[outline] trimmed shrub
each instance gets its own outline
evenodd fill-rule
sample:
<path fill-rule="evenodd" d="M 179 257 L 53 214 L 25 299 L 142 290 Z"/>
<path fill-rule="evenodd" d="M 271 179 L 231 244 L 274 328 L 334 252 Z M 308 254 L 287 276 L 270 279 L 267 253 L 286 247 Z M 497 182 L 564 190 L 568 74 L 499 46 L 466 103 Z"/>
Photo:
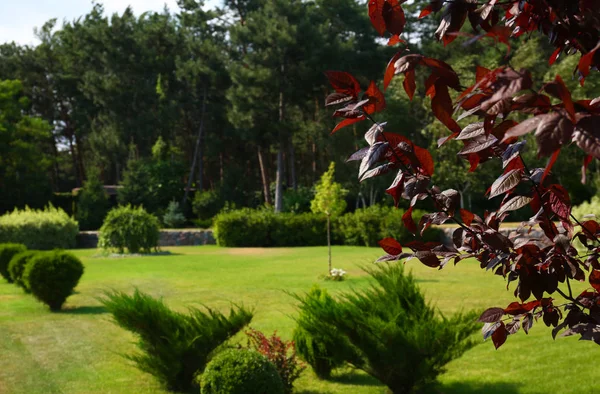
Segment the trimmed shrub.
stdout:
<path fill-rule="evenodd" d="M 428 303 L 411 275 L 405 275 L 401 264 L 391 264 L 367 271 L 375 281 L 369 288 L 346 293 L 336 300 L 323 301 L 318 293 L 309 294 L 304 297 L 296 296 L 301 303 L 301 311 L 307 313 L 311 318 L 298 320 L 299 327 L 314 338 L 328 338 L 343 337 L 359 357 L 358 362 L 340 353 L 337 347 L 325 345 L 327 353 L 333 355 L 333 359 L 343 359 L 349 364 L 364 371 L 382 382 L 395 394 L 419 391 L 435 381 L 436 377 L 443 372 L 446 364 L 459 357 L 476 343 L 469 338 L 479 330 L 478 313 L 458 314 L 450 318 L 442 316 Z"/>
<path fill-rule="evenodd" d="M 14 256 L 27 250 L 26 246 L 22 244 L 6 243 L 4 244 L 0 244 L 0 275 L 10 283 L 12 284 L 13 280 L 9 272 L 9 266 L 10 262 Z"/>
<path fill-rule="evenodd" d="M 23 280 L 23 275 L 26 267 L 33 257 L 41 252 L 35 251 L 25 251 L 15 255 L 10 261 L 8 268 L 9 275 L 14 283 L 20 287 L 29 294 L 30 290 L 26 284 Z"/>
<path fill-rule="evenodd" d="M 300 308 L 300 313 L 297 319 L 297 326 L 293 333 L 293 339 L 299 357 L 310 365 L 317 376 L 321 379 L 328 379 L 333 369 L 341 367 L 350 359 L 354 365 L 359 365 L 361 361 L 360 355 L 352 346 L 346 337 L 342 335 L 333 327 L 328 331 L 319 332 L 306 330 L 304 327 L 312 327 L 316 316 L 312 313 L 313 309 L 303 304 Z M 326 309 L 333 308 L 335 301 L 325 290 L 315 286 L 311 290 L 307 295 L 307 299 L 310 299 L 314 303 L 319 303 L 321 308 Z"/>
<path fill-rule="evenodd" d="M 80 260 L 72 254 L 64 251 L 55 251 L 38 253 L 33 257 L 25 267 L 22 278 L 25 285 L 37 299 L 49 306 L 52 311 L 56 311 L 60 310 L 65 301 L 73 292 L 84 272 L 84 267 Z"/>
<path fill-rule="evenodd" d="M 182 212 L 179 206 L 179 203 L 175 201 L 171 201 L 169 204 L 163 217 L 163 221 L 164 225 L 168 228 L 180 228 L 185 222 L 185 217 Z"/>
<path fill-rule="evenodd" d="M 360 246 L 376 246 L 380 240 L 389 237 L 393 237 L 401 243 L 413 241 L 415 238 L 403 224 L 402 219 L 404 211 L 393 207 L 388 207 L 375 205 L 370 207 L 356 210 L 355 212 L 346 214 L 340 217 L 337 221 L 337 227 L 334 233 L 340 243 L 347 245 Z M 441 231 L 436 228 L 430 227 L 424 233 L 421 239 L 425 241 L 440 241 Z M 424 213 L 418 210 L 413 212 L 413 218 L 417 224 Z"/>
<path fill-rule="evenodd" d="M 299 364 L 296 354 L 294 342 L 286 341 L 282 340 L 275 331 L 270 337 L 266 337 L 263 333 L 257 330 L 251 329 L 245 332 L 249 339 L 249 346 L 264 356 L 274 365 L 278 372 L 282 381 L 285 394 L 291 394 L 293 390 L 293 382 L 300 377 L 301 372 L 305 369 L 305 366 Z"/>
<path fill-rule="evenodd" d="M 228 349 L 218 354 L 207 366 L 201 378 L 201 394 L 284 394 L 284 386 L 275 366 L 264 356 L 255 351 L 240 349 Z"/>
<path fill-rule="evenodd" d="M 326 221 L 325 217 L 308 213 L 304 214 L 275 213 L 270 210 L 261 210 L 243 209 L 219 214 L 215 217 L 213 225 L 216 235 L 217 243 L 222 246 L 235 247 L 272 247 L 295 246 L 316 246 L 326 244 Z"/>
<path fill-rule="evenodd" d="M 148 253 L 158 248 L 160 229 L 159 221 L 155 216 L 145 211 L 143 207 L 134 207 L 128 205 L 115 208 L 109 212 L 102 226 L 99 231 L 99 247 L 106 249 L 116 249 L 119 253 L 123 253 L 127 249 L 129 253 Z"/>
<path fill-rule="evenodd" d="M 121 327 L 136 334 L 139 339 L 137 344 L 141 353 L 127 356 L 139 369 L 156 377 L 167 389 L 177 391 L 188 391 L 197 384 L 194 379 L 196 373 L 202 373 L 213 351 L 238 332 L 252 320 L 252 313 L 242 307 L 232 308 L 227 316 L 207 308 L 206 312 L 192 308 L 188 314 L 182 314 L 171 310 L 162 301 L 136 290 L 132 296 L 120 292 L 107 293 L 103 304 L 112 315 L 115 323 Z"/>
<path fill-rule="evenodd" d="M 71 218 L 62 210 L 50 205 L 43 210 L 33 210 L 27 207 L 22 210 L 17 209 L 0 217 L 0 243 L 4 243 L 11 242 L 24 244 L 30 249 L 41 250 L 64 249 L 74 247 L 76 242 L 76 237 L 79 231 L 77 222 Z"/>
<path fill-rule="evenodd" d="M 319 246 L 327 244 L 326 227 L 326 217 L 310 213 L 299 214 L 283 213 L 277 213 L 265 209 L 253 210 L 248 208 L 239 210 L 221 213 L 214 218 L 213 226 L 215 230 L 217 242 L 220 246 L 235 247 L 275 247 L 298 246 Z M 411 241 L 416 238 L 402 225 L 402 217 L 403 211 L 389 207 L 375 206 L 349 213 L 333 220 L 333 229 L 332 234 L 334 243 L 357 246 L 376 246 L 379 240 L 388 237 L 393 237 L 402 243 Z M 421 239 L 425 241 L 440 241 L 441 230 L 429 227 Z M 423 213 L 416 211 L 413 215 L 417 223 Z"/>

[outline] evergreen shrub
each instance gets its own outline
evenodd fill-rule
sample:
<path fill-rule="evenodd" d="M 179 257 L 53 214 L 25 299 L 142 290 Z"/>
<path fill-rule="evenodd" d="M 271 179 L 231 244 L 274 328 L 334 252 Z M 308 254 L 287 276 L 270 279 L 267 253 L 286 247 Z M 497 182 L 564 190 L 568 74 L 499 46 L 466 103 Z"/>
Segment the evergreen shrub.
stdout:
<path fill-rule="evenodd" d="M 158 219 L 153 215 L 145 211 L 144 207 L 134 207 L 129 205 L 117 207 L 111 210 L 108 214 L 102 226 L 99 231 L 99 247 L 106 249 L 115 249 L 121 254 L 126 250 L 130 253 L 149 253 L 158 248 L 160 232 L 160 225 Z"/>
<path fill-rule="evenodd" d="M 11 278 L 14 283 L 18 286 L 22 288 L 25 292 L 29 293 L 30 291 L 28 287 L 23 280 L 23 274 L 28 263 L 40 252 L 38 251 L 31 251 L 27 250 L 17 254 L 11 259 L 8 267 L 8 271 Z"/>
<path fill-rule="evenodd" d="M 266 357 L 255 351 L 242 349 L 228 349 L 218 354 L 207 366 L 201 378 L 201 394 L 285 394 L 283 383 L 276 368 Z"/>
<path fill-rule="evenodd" d="M 26 264 L 23 274 L 22 279 L 27 289 L 39 300 L 49 306 L 52 311 L 56 311 L 60 310 L 65 301 L 73 292 L 84 272 L 84 267 L 80 260 L 72 254 L 64 251 L 57 250 L 48 252 L 38 253 Z"/>
<path fill-rule="evenodd" d="M 476 343 L 470 337 L 481 328 L 477 322 L 478 313 L 457 314 L 451 317 L 442 316 L 434 307 L 427 303 L 412 275 L 405 275 L 401 264 L 390 264 L 367 270 L 374 280 L 370 287 L 343 294 L 340 298 L 324 301 L 320 293 L 314 292 L 296 298 L 301 302 L 300 311 L 311 318 L 298 319 L 299 329 L 306 331 L 311 338 L 320 338 L 319 342 L 325 344 L 326 352 L 333 360 L 342 359 L 347 363 L 366 372 L 383 383 L 395 394 L 419 391 L 435 381 L 436 377 L 443 372 L 446 364 L 459 357 Z M 339 347 L 328 345 L 334 342 L 323 339 L 343 337 L 352 351 L 348 353 L 346 345 Z M 297 343 L 299 352 L 302 347 Z M 353 359 L 357 354 L 359 359 Z"/>
<path fill-rule="evenodd" d="M 137 335 L 140 353 L 128 356 L 139 369 L 156 377 L 163 386 L 170 390 L 179 391 L 188 391 L 197 384 L 194 378 L 198 373 L 202 373 L 212 353 L 227 340 L 238 332 L 252 320 L 252 313 L 242 307 L 233 307 L 227 316 L 210 309 L 203 311 L 191 308 L 187 315 L 170 310 L 162 301 L 136 290 L 132 296 L 118 292 L 107 293 L 102 302 L 113 317 L 115 324 Z"/>
<path fill-rule="evenodd" d="M 9 213 L 0 216 L 0 243 L 19 243 L 23 244 L 30 249 L 41 250 L 66 249 L 74 247 L 76 242 L 76 237 L 79 231 L 78 223 L 70 217 L 61 209 L 49 206 L 42 210 L 34 210 L 27 207 L 21 210 L 17 209 Z"/>
<path fill-rule="evenodd" d="M 27 250 L 26 246 L 22 244 L 9 243 L 0 244 L 0 275 L 11 284 L 14 281 L 9 273 L 9 266 L 10 262 L 14 256 Z"/>

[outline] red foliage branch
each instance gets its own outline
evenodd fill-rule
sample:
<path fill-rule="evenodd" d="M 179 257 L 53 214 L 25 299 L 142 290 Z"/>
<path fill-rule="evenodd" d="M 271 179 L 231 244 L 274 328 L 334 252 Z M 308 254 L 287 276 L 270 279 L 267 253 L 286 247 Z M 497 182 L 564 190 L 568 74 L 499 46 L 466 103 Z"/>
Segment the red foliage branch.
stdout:
<path fill-rule="evenodd" d="M 443 190 L 431 184 L 434 166 L 431 154 L 402 135 L 386 131 L 386 124 L 376 122 L 372 116 L 386 108 L 384 95 L 373 81 L 359 100 L 361 89 L 355 77 L 345 72 L 326 72 L 335 92 L 326 99 L 326 105 L 345 104 L 333 114 L 343 119 L 332 132 L 355 122 L 371 120 L 373 125 L 364 136 L 369 146 L 350 156 L 349 161 L 360 160 L 359 181 L 393 172 L 397 174 L 387 191 L 398 205 L 400 199 L 411 201 L 402 221 L 412 233 L 422 232 L 430 226 L 452 221 L 458 225 L 453 234 L 452 245 L 416 240 L 403 245 L 392 238 L 381 240 L 380 245 L 386 253 L 378 262 L 417 259 L 427 266 L 441 269 L 451 260 L 455 264 L 466 258 L 477 258 L 482 269 L 490 270 L 516 284 L 514 295 L 521 301 L 512 303 L 505 308 L 490 308 L 481 315 L 484 338 L 491 337 L 496 349 L 521 328 L 527 332 L 540 317 L 547 326 L 554 326 L 553 336 L 563 329 L 563 336 L 577 334 L 600 345 L 600 224 L 594 220 L 580 222 L 572 215 L 569 195 L 563 186 L 548 181 L 553 166 L 563 146 L 574 143 L 588 155 L 583 164 L 583 175 L 592 158 L 600 158 L 600 98 L 575 101 L 560 76 L 535 90 L 529 71 L 502 67 L 492 70 L 477 66 L 475 83 L 464 89 L 452 67 L 444 62 L 418 54 L 403 55 L 400 51 L 389 61 L 384 74 L 384 90 L 396 74 L 404 74 L 403 88 L 411 100 L 416 90 L 415 76 L 418 69 L 425 68 L 430 72 L 424 87 L 434 115 L 451 133 L 437 144 L 456 139 L 464 145 L 458 155 L 470 163 L 470 172 L 488 160 L 501 160 L 504 171 L 488 189 L 489 198 L 499 198 L 499 208 L 481 217 L 460 207 L 459 193 L 454 189 Z M 553 0 L 476 1 L 472 0 L 433 1 L 421 13 L 420 17 L 442 11 L 442 21 L 435 34 L 446 46 L 454 40 L 467 19 L 477 33 L 471 42 L 488 36 L 510 47 L 509 37 L 519 37 L 535 31 L 547 35 L 556 49 L 549 60 L 551 64 L 562 54 L 580 53 L 581 57 L 576 71 L 582 84 L 592 68 L 600 67 L 600 9 L 590 0 L 571 1 Z M 401 5 L 403 0 L 370 0 L 369 15 L 376 30 L 382 35 L 389 31 L 392 42 L 398 42 L 406 21 Z M 536 214 L 522 227 L 540 226 L 544 236 L 535 238 L 517 233 L 506 236 L 498 230 L 509 213 L 529 205 Z M 521 154 L 526 142 L 518 138 L 534 131 L 539 155 L 550 157 L 546 168 L 528 168 Z M 436 211 L 423 216 L 418 224 L 413 221 L 412 212 L 417 202 L 426 199 L 433 200 Z M 576 296 L 572 293 L 570 280 L 584 281 L 587 277 L 592 289 Z M 577 239 L 588 249 L 586 256 L 580 256 L 572 243 Z M 568 301 L 556 306 L 550 295 L 556 292 Z M 527 114 L 532 116 L 521 123 L 509 118 L 514 114 Z M 469 117 L 478 119 L 462 129 L 457 122 Z M 454 103 L 449 93 L 450 89 L 461 92 Z"/>

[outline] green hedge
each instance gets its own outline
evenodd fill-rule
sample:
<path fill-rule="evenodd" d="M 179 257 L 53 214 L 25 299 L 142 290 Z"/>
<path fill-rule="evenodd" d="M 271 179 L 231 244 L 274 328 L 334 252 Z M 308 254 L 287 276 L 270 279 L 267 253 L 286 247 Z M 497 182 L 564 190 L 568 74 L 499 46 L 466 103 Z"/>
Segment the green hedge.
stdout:
<path fill-rule="evenodd" d="M 99 230 L 99 241 L 98 246 L 104 249 L 115 249 L 120 253 L 124 253 L 126 249 L 130 253 L 150 253 L 158 248 L 160 232 L 160 225 L 158 219 L 153 215 L 149 213 L 142 207 L 134 207 L 129 205 L 117 207 L 113 209 L 108 213 L 102 226 Z"/>
<path fill-rule="evenodd" d="M 217 242 L 220 246 L 233 247 L 278 247 L 301 246 L 321 246 L 326 245 L 326 220 L 324 216 L 308 213 L 299 214 L 283 213 L 276 214 L 269 210 L 242 209 L 219 214 L 215 217 L 213 225 Z M 402 217 L 403 211 L 389 207 L 374 206 L 346 214 L 333 220 L 332 231 L 333 243 L 358 246 L 376 246 L 378 241 L 386 237 L 393 237 L 402 243 L 416 239 L 402 224 Z M 441 230 L 434 228 L 429 228 L 424 234 L 423 239 L 427 241 L 436 241 L 440 240 Z M 415 211 L 413 217 L 417 223 L 424 212 Z"/>
<path fill-rule="evenodd" d="M 45 250 L 49 250 L 57 248 L 65 249 L 74 247 L 76 242 L 76 237 L 79 231 L 78 223 L 66 214 L 64 210 L 50 205 L 43 210 L 34 210 L 27 207 L 22 210 L 16 209 L 12 212 L 0 216 L 0 243 L 20 243 L 26 245 L 27 249 Z"/>
<path fill-rule="evenodd" d="M 220 214 L 215 217 L 213 226 L 215 230 L 217 242 L 220 246 L 233 247 L 272 247 L 295 246 L 317 246 L 326 244 L 326 218 L 312 214 L 298 214 L 282 213 L 276 214 L 271 211 L 262 210 L 243 209 Z"/>

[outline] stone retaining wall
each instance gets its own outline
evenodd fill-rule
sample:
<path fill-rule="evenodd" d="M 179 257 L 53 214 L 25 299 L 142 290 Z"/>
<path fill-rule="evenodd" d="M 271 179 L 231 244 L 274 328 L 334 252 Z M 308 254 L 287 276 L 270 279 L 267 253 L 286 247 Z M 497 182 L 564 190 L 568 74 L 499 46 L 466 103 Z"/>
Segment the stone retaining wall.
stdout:
<path fill-rule="evenodd" d="M 216 243 L 212 230 L 199 230 L 192 229 L 188 230 L 160 230 L 159 246 L 188 246 L 211 245 Z M 77 248 L 96 248 L 98 243 L 98 231 L 83 231 L 78 234 L 77 241 Z"/>

